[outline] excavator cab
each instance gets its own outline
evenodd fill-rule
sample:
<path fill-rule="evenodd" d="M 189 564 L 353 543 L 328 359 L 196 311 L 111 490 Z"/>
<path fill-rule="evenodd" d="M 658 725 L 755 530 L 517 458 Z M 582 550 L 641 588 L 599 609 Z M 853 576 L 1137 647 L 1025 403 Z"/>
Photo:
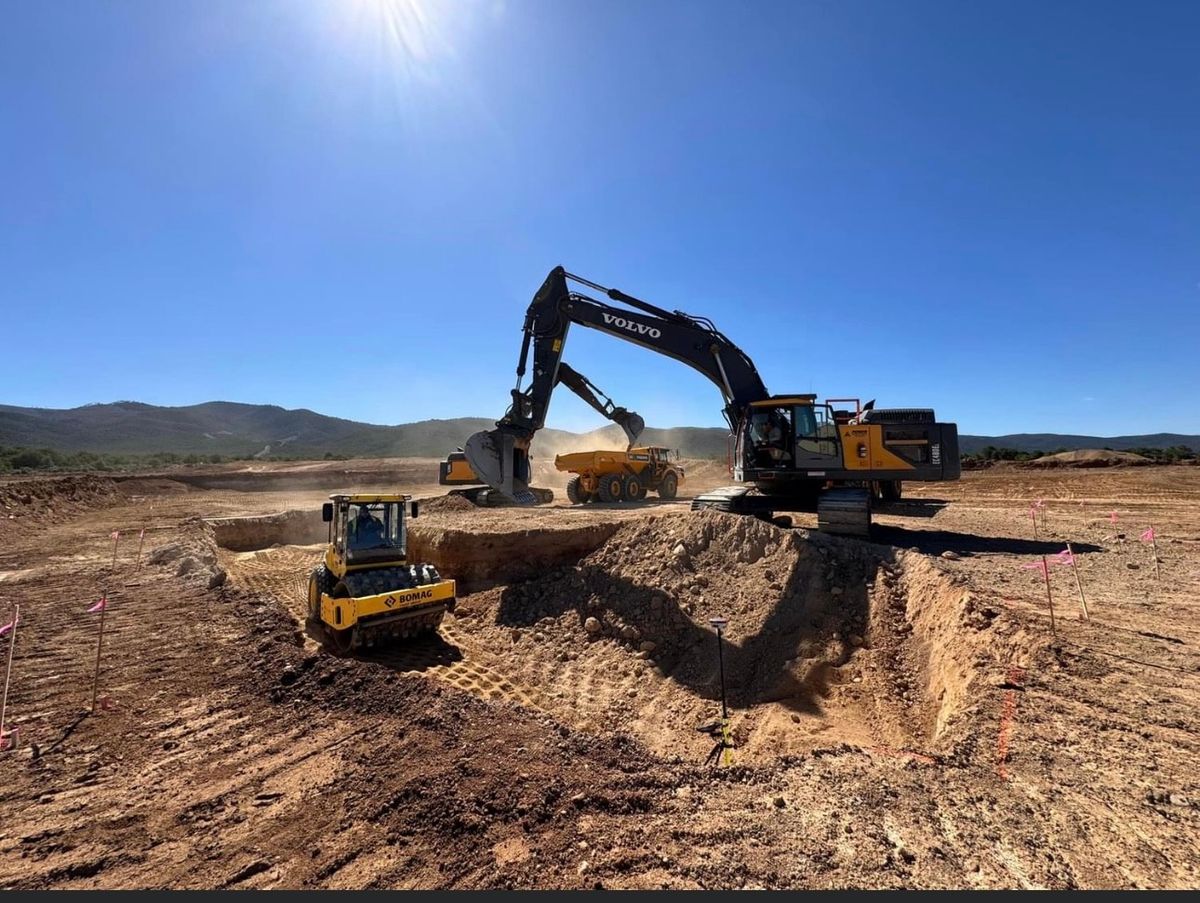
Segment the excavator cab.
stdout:
<path fill-rule="evenodd" d="M 829 405 L 816 403 L 815 396 L 796 396 L 788 398 L 774 398 L 752 403 L 745 418 L 745 436 L 742 446 L 745 462 L 751 468 L 769 471 L 824 468 L 839 466 L 842 453 L 836 414 Z"/>

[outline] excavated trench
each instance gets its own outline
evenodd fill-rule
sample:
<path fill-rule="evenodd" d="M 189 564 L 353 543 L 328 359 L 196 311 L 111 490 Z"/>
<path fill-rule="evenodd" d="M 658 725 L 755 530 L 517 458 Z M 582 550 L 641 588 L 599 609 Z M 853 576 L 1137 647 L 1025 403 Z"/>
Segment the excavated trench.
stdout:
<path fill-rule="evenodd" d="M 709 618 L 728 618 L 724 639 L 726 685 L 740 761 L 762 761 L 845 744 L 879 754 L 941 757 L 965 754 L 972 745 L 983 675 L 999 672 L 1019 651 L 1011 642 L 996 643 L 994 625 L 1004 616 L 963 590 L 935 562 L 917 553 L 777 527 L 757 520 L 712 512 L 678 512 L 636 520 L 490 532 L 414 523 L 410 533 L 410 559 L 428 562 L 459 581 L 461 601 L 436 638 L 364 656 L 401 671 L 419 671 L 487 698 L 508 699 L 586 730 L 631 732 L 659 754 L 703 758 L 712 742 L 695 728 L 713 721 L 720 709 L 716 637 Z M 327 533 L 317 514 L 290 512 L 270 517 L 209 520 L 233 584 L 276 599 L 302 618 L 305 581 Z"/>
<path fill-rule="evenodd" d="M 408 526 L 408 556 L 410 561 L 434 564 L 442 574 L 456 578 L 460 592 L 473 592 L 503 584 L 533 579 L 563 565 L 575 563 L 604 543 L 620 526 L 619 521 L 601 521 L 569 526 L 488 532 L 477 529 L 470 530 L 413 522 Z M 270 515 L 206 519 L 220 548 L 233 552 L 246 553 L 275 549 L 282 546 L 310 546 L 328 542 L 328 525 L 322 521 L 319 511 L 294 510 Z"/>

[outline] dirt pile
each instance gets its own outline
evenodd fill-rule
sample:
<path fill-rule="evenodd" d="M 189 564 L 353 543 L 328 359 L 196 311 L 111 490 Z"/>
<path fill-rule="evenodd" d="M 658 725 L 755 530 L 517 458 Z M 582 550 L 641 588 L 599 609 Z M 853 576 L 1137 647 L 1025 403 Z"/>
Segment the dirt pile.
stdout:
<path fill-rule="evenodd" d="M 74 475 L 55 478 L 20 479 L 0 484 L 0 525 L 14 522 L 35 523 L 72 516 L 88 510 L 113 504 L 120 500 L 114 481 L 106 477 L 91 475 Z"/>
<path fill-rule="evenodd" d="M 419 508 L 420 512 L 436 513 L 467 512 L 477 509 L 477 506 L 461 495 L 452 494 L 437 496 L 419 499 Z"/>
<path fill-rule="evenodd" d="M 584 678 L 600 694 L 629 697 L 611 699 L 605 709 L 611 717 L 641 722 L 660 739 L 673 731 L 681 741 L 712 711 L 719 692 L 716 638 L 710 618 L 726 617 L 724 656 L 728 700 L 739 712 L 740 743 L 753 756 L 777 756 L 833 740 L 868 746 L 933 749 L 946 754 L 971 731 L 959 730 L 981 674 L 997 670 L 985 663 L 1026 655 L 1030 644 L 997 643 L 998 636 L 1015 632 L 1001 611 L 964 592 L 949 575 L 919 556 L 714 512 L 685 515 L 663 515 L 627 524 L 576 566 L 504 589 L 496 600 L 468 603 L 464 617 L 479 603 L 500 629 L 511 629 L 523 655 L 552 658 L 582 673 L 590 667 L 625 679 Z M 649 737 L 646 742 L 660 751 L 676 748 Z M 527 647 L 523 631 L 534 630 Z"/>
<path fill-rule="evenodd" d="M 1085 449 L 1042 456 L 1026 463 L 1028 467 L 1049 468 L 1062 467 L 1085 468 L 1123 466 L 1145 466 L 1153 463 L 1150 459 L 1134 453 L 1109 450 Z"/>
<path fill-rule="evenodd" d="M 531 579 L 570 562 L 575 562 L 598 547 L 617 530 L 619 523 L 615 521 L 586 523 L 575 526 L 532 529 L 456 529 L 437 526 L 417 520 L 410 528 L 408 534 L 409 560 L 433 564 L 443 573 L 457 580 L 461 591 L 470 592 L 514 581 Z"/>
<path fill-rule="evenodd" d="M 148 563 L 153 566 L 172 568 L 175 575 L 194 583 L 203 584 L 206 589 L 214 589 L 223 585 L 227 578 L 227 573 L 218 562 L 217 543 L 213 526 L 202 518 L 192 518 L 181 524 L 182 539 L 152 549 L 147 559 Z"/>

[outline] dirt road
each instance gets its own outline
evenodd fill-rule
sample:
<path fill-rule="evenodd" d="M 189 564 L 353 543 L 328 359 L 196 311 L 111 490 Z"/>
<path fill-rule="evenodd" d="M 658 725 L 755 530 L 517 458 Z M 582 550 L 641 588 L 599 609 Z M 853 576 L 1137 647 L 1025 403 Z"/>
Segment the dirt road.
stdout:
<path fill-rule="evenodd" d="M 1012 468 L 970 473 L 958 484 L 911 487 L 868 544 L 809 533 L 816 519 L 798 514 L 794 530 L 670 504 L 483 512 L 432 503 L 413 525 L 413 542 L 468 589 L 439 639 L 345 660 L 322 653 L 301 627 L 304 581 L 321 548 L 300 514 L 288 529 L 253 519 L 215 528 L 199 518 L 253 518 L 285 511 L 315 512 L 330 490 L 384 488 L 434 495 L 427 462 L 317 465 L 295 473 L 157 475 L 139 480 L 69 479 L 0 484 L 0 624 L 21 603 L 8 728 L 19 728 L 16 751 L 0 753 L 0 887 L 15 888 L 126 887 L 1194 887 L 1199 880 L 1200 625 L 1200 467 L 1035 471 Z M 735 745 L 730 766 L 705 765 L 713 741 L 695 730 L 718 714 L 714 615 L 729 617 L 726 661 Z M 87 716 L 98 621 L 84 610 L 108 593 L 101 711 Z M 1072 542 L 1091 617 L 1083 621 L 1071 566 L 1052 563 L 1053 632 L 1039 562 Z M 138 530 L 164 563 L 133 567 Z M 1142 532 L 1155 527 L 1161 578 Z M 1036 538 L 1028 509 L 1042 499 Z M 113 572 L 111 531 L 122 531 Z"/>

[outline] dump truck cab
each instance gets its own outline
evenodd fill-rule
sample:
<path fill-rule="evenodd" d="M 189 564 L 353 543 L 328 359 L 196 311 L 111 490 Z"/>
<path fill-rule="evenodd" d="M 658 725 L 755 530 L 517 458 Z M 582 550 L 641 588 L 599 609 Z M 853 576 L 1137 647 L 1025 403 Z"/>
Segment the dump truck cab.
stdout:
<path fill-rule="evenodd" d="M 309 580 L 307 613 L 310 624 L 322 632 L 324 641 L 339 653 L 437 629 L 445 612 L 455 607 L 455 581 L 441 578 L 433 565 L 408 563 L 407 518 L 417 516 L 418 506 L 409 496 L 398 494 L 338 494 L 322 507 L 322 518 L 329 526 L 329 540 L 322 565 L 313 571 Z"/>

